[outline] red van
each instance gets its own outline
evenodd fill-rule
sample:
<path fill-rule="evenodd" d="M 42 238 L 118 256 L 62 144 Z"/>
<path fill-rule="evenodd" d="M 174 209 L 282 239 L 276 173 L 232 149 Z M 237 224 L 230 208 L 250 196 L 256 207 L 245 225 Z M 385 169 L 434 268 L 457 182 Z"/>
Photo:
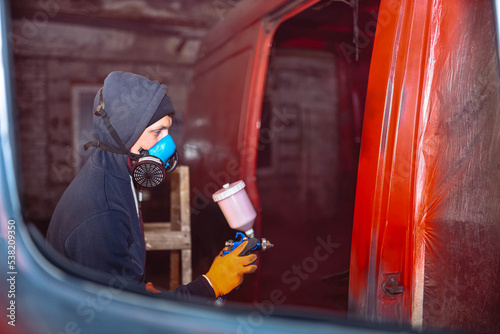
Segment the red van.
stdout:
<path fill-rule="evenodd" d="M 259 255 L 259 271 L 245 281 L 244 287 L 231 294 L 223 308 L 196 301 L 178 301 L 154 298 L 124 284 L 118 277 L 96 275 L 69 264 L 45 245 L 42 235 L 23 220 L 20 203 L 11 55 L 9 41 L 9 1 L 0 1 L 0 247 L 4 279 L 0 281 L 1 333 L 343 333 L 418 332 L 436 328 L 464 332 L 500 332 L 500 93 L 497 14 L 499 0 L 244 0 L 206 37 L 201 48 L 189 100 L 181 159 L 191 167 L 192 217 L 194 272 L 200 272 L 233 234 L 211 195 L 225 183 L 242 179 L 258 214 L 254 229 L 276 246 Z"/>
<path fill-rule="evenodd" d="M 185 120 L 184 160 L 191 166 L 193 202 L 193 231 L 195 240 L 217 231 L 213 238 L 220 237 L 226 223 L 209 196 L 225 183 L 242 179 L 259 214 L 256 225 L 257 232 L 277 245 L 260 257 L 260 269 L 252 293 L 241 300 L 269 300 L 274 293 L 282 294 L 281 303 L 335 310 L 352 318 L 375 322 L 393 321 L 419 328 L 441 328 L 484 331 L 500 331 L 500 95 L 495 0 L 444 0 L 402 1 L 397 0 L 323 1 L 248 0 L 243 2 L 204 39 L 197 64 Z M 214 249 L 197 249 L 194 256 L 213 255 Z"/>

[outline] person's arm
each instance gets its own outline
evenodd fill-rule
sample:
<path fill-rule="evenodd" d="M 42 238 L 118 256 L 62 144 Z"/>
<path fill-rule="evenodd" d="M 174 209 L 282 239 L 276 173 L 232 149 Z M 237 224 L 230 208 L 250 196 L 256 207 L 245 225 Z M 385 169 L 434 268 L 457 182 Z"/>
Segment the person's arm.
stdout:
<path fill-rule="evenodd" d="M 144 265 L 136 261 L 130 252 L 131 234 L 128 225 L 128 219 L 125 214 L 115 211 L 107 211 L 89 218 L 81 224 L 68 236 L 65 245 L 66 252 L 72 261 L 94 269 L 114 275 L 119 275 L 130 281 L 138 283 L 142 280 L 144 273 Z M 248 243 L 244 242 L 231 253 L 223 257 L 219 254 L 215 259 L 207 275 L 200 276 L 186 285 L 181 285 L 172 291 L 161 291 L 161 294 L 170 298 L 189 300 L 193 296 L 211 299 L 228 293 L 242 282 L 244 274 L 254 272 L 257 267 L 253 264 L 258 256 L 254 254 L 243 256 L 238 256 Z"/>
<path fill-rule="evenodd" d="M 178 299 L 183 300 L 190 300 L 194 296 L 197 298 L 201 298 L 211 300 L 215 299 L 215 293 L 208 279 L 202 275 L 196 278 L 191 282 L 185 285 L 179 285 L 176 289 L 171 291 L 167 291 L 154 287 L 152 283 L 146 283 L 145 287 L 146 291 L 152 294 L 159 294 L 166 297 Z"/>

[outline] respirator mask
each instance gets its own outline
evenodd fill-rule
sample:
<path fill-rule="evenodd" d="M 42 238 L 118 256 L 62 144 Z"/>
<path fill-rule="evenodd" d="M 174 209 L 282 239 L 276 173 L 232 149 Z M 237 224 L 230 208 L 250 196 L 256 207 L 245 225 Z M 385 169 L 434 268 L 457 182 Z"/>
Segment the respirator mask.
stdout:
<path fill-rule="evenodd" d="M 176 168 L 178 161 L 178 153 L 174 142 L 170 134 L 164 137 L 148 150 L 140 149 L 138 154 L 129 152 L 121 140 L 116 131 L 113 127 L 105 111 L 101 88 L 99 92 L 99 102 L 97 108 L 93 112 L 95 116 L 102 117 L 108 131 L 119 148 L 113 147 L 105 144 L 99 141 L 93 141 L 87 142 L 84 146 L 85 151 L 91 147 L 99 148 L 112 153 L 126 155 L 136 162 L 132 172 L 132 177 L 135 182 L 141 186 L 151 188 L 157 186 L 163 182 L 166 177 L 166 174 L 171 172 Z"/>
<path fill-rule="evenodd" d="M 175 144 L 171 136 L 167 135 L 159 141 L 149 150 L 140 149 L 140 154 L 142 155 L 137 161 L 133 169 L 132 176 L 135 182 L 141 186 L 150 188 L 159 185 L 164 181 L 166 174 L 171 172 L 176 168 L 178 160 L 178 154 L 176 150 Z"/>

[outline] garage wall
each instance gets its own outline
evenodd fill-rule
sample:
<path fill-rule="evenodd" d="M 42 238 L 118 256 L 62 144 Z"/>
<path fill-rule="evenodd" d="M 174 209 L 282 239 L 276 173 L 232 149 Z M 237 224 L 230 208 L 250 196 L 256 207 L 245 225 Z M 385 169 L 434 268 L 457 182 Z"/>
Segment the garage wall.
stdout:
<path fill-rule="evenodd" d="M 41 1 L 12 1 L 12 31 L 10 39 L 14 54 L 19 143 L 23 181 L 22 191 L 25 219 L 36 223 L 44 232 L 56 203 L 73 178 L 78 168 L 81 153 L 75 150 L 74 118 L 82 112 L 88 112 L 90 117 L 91 105 L 86 109 L 83 100 L 77 110 L 72 110 L 78 91 L 85 91 L 88 97 L 91 91 L 100 85 L 110 71 L 125 71 L 137 73 L 166 84 L 177 112 L 172 132 L 177 142 L 182 141 L 182 115 L 185 108 L 194 63 L 200 42 L 207 31 L 222 18 L 239 1 L 170 1 L 166 2 L 151 0 L 122 2 L 110 0 L 95 1 L 91 0 L 81 1 L 53 0 Z M 79 136 L 89 136 L 88 131 Z"/>

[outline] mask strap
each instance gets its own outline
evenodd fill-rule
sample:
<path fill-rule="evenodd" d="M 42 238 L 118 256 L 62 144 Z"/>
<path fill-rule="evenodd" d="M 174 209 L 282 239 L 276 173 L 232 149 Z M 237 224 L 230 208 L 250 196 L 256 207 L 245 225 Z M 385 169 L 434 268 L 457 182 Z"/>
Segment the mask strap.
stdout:
<path fill-rule="evenodd" d="M 135 154 L 128 151 L 115 130 L 110 121 L 110 120 L 105 111 L 103 98 L 102 91 L 102 87 L 99 91 L 99 100 L 97 108 L 93 112 L 96 117 L 102 117 L 106 127 L 116 144 L 120 147 L 119 149 L 105 144 L 99 141 L 91 141 L 87 142 L 84 146 L 85 151 L 91 147 L 100 148 L 104 150 L 108 151 L 112 153 L 120 154 L 129 156 L 132 160 L 136 160 L 142 156 L 142 155 Z"/>

